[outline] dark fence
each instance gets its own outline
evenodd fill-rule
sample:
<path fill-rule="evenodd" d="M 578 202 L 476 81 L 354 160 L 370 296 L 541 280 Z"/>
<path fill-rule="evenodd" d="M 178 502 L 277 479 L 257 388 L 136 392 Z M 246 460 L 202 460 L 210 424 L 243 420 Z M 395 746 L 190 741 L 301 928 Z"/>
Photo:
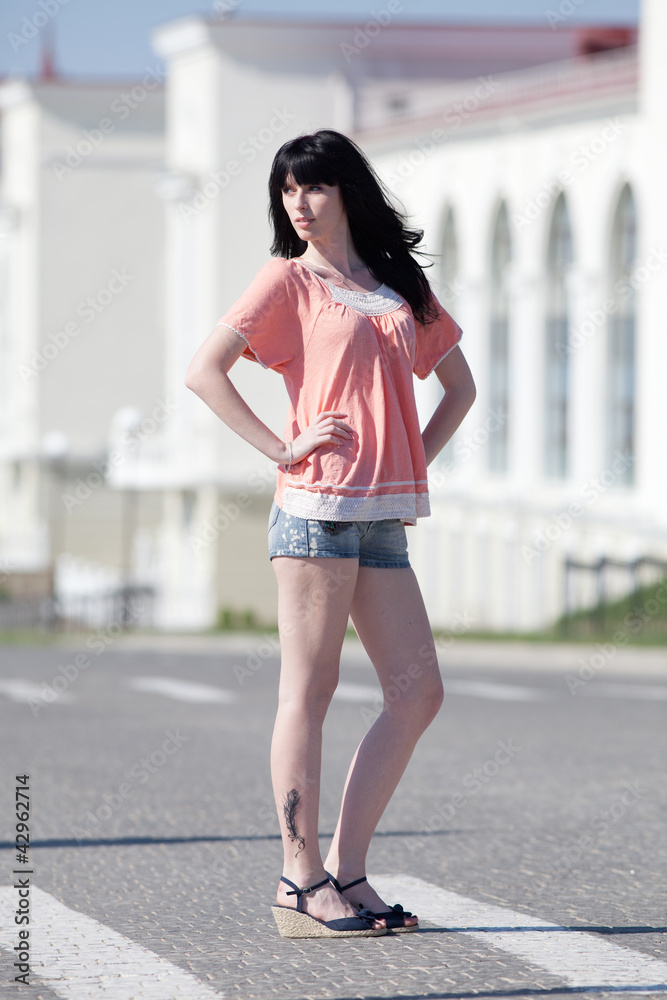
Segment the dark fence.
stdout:
<path fill-rule="evenodd" d="M 644 556 L 625 561 L 604 557 L 588 564 L 568 557 L 565 562 L 565 586 L 564 613 L 566 617 L 580 611 L 590 610 L 595 612 L 600 624 L 604 626 L 606 619 L 606 610 L 611 604 L 658 582 L 667 576 L 667 561 Z"/>
<path fill-rule="evenodd" d="M 39 632 L 70 632 L 94 629 L 126 629 L 139 627 L 152 628 L 155 599 L 155 590 L 147 586 L 125 586 L 103 593 L 69 595 L 64 600 L 51 596 L 39 598 L 19 598 L 0 600 L 0 631 Z"/>

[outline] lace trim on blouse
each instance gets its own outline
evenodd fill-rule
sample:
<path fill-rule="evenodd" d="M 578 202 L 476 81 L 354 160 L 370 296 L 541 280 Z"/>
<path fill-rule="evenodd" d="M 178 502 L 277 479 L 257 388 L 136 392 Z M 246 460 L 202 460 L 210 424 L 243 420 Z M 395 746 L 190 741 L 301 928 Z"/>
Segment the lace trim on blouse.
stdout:
<path fill-rule="evenodd" d="M 374 316 L 383 315 L 395 311 L 405 302 L 400 295 L 384 283 L 376 292 L 364 293 L 344 288 L 327 281 L 331 291 L 332 299 L 337 302 L 344 304 L 367 316 Z"/>
<path fill-rule="evenodd" d="M 344 521 L 375 520 L 398 518 L 415 524 L 417 517 L 429 517 L 431 512 L 428 493 L 406 494 L 388 494 L 372 497 L 344 497 L 312 492 L 304 488 L 285 486 L 282 497 L 282 508 L 286 513 L 306 519 Z"/>
<path fill-rule="evenodd" d="M 254 356 L 256 360 L 263 368 L 268 369 L 267 365 L 263 363 L 256 353 L 245 335 L 241 332 L 229 324 L 222 322 L 217 325 L 220 326 L 225 326 L 237 334 L 245 343 Z"/>
<path fill-rule="evenodd" d="M 367 316 L 374 316 L 383 315 L 394 311 L 404 304 L 404 299 L 384 282 L 377 290 L 370 292 L 361 292 L 343 287 L 330 280 L 322 278 L 314 269 L 299 260 L 298 262 L 329 287 L 331 294 L 332 300 L 346 305 Z"/>

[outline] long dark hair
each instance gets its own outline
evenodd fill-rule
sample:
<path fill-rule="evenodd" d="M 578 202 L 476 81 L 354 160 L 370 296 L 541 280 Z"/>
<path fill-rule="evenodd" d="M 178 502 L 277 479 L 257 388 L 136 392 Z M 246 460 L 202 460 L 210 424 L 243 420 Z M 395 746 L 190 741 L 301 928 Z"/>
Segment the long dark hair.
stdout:
<path fill-rule="evenodd" d="M 303 134 L 283 144 L 274 157 L 269 180 L 269 217 L 275 232 L 270 254 L 287 258 L 298 257 L 304 253 L 308 244 L 298 236 L 283 205 L 282 190 L 288 175 L 292 176 L 297 184 L 323 184 L 339 186 L 354 246 L 374 277 L 396 291 L 408 302 L 416 319 L 423 324 L 433 321 L 437 314 L 430 286 L 422 267 L 412 255 L 429 256 L 416 248 L 423 240 L 423 231 L 406 227 L 407 216 L 392 205 L 389 193 L 360 148 L 349 138 L 332 129 L 321 129 L 312 134 Z"/>

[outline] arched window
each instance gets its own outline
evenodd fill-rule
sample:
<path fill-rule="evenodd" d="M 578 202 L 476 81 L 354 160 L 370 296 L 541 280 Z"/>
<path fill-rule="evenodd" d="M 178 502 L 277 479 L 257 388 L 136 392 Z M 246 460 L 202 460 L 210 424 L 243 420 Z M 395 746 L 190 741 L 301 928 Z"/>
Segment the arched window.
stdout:
<path fill-rule="evenodd" d="M 613 223 L 610 267 L 613 295 L 617 308 L 609 317 L 607 345 L 606 441 L 607 463 L 611 464 L 619 453 L 634 460 L 635 442 L 635 334 L 636 300 L 635 291 L 629 279 L 635 265 L 636 247 L 636 211 L 634 198 L 629 185 L 625 185 L 619 198 Z M 628 484 L 633 482 L 633 462 L 626 462 L 620 480 Z"/>
<path fill-rule="evenodd" d="M 495 429 L 489 438 L 488 465 L 490 471 L 501 473 L 507 472 L 508 462 L 509 373 L 509 351 L 508 268 L 511 256 L 511 247 L 508 214 L 506 205 L 503 201 L 498 212 L 493 237 L 491 259 L 491 289 L 489 345 L 489 405 L 491 413 L 495 416 Z"/>
<path fill-rule="evenodd" d="M 558 197 L 554 210 L 549 238 L 547 258 L 547 286 L 544 376 L 544 471 L 547 476 L 561 478 L 567 476 L 569 459 L 568 422 L 569 394 L 568 333 L 569 311 L 567 280 L 573 258 L 571 232 L 565 199 L 562 193 Z"/>

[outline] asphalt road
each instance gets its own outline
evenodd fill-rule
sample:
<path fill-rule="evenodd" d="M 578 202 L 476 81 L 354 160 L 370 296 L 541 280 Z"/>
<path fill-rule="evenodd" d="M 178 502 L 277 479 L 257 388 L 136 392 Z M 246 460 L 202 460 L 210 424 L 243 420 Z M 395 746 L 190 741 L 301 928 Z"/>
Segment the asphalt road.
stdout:
<path fill-rule="evenodd" d="M 667 995 L 667 780 L 667 670 L 653 652 L 646 670 L 640 654 L 615 670 L 596 669 L 582 680 L 580 654 L 565 669 L 563 656 L 549 647 L 534 648 L 534 669 L 512 667 L 511 657 L 490 645 L 471 659 L 463 642 L 442 652 L 446 704 L 422 740 L 373 841 L 368 872 L 386 876 L 390 899 L 420 913 L 420 933 L 354 941 L 286 941 L 279 937 L 270 909 L 282 864 L 267 761 L 280 667 L 276 636 L 246 636 L 211 642 L 112 643 L 0 648 L 0 841 L 0 998 L 25 995 L 25 987 L 14 983 L 19 925 L 12 926 L 20 894 L 14 881 L 30 879 L 30 996 L 71 1000 L 173 998 L 417 998 Z M 326 721 L 321 812 L 323 838 L 331 834 L 348 761 L 377 710 L 375 675 L 363 652 L 352 644 L 343 655 L 340 687 Z M 15 789 L 28 786 L 30 847 L 25 865 L 15 850 Z"/>

